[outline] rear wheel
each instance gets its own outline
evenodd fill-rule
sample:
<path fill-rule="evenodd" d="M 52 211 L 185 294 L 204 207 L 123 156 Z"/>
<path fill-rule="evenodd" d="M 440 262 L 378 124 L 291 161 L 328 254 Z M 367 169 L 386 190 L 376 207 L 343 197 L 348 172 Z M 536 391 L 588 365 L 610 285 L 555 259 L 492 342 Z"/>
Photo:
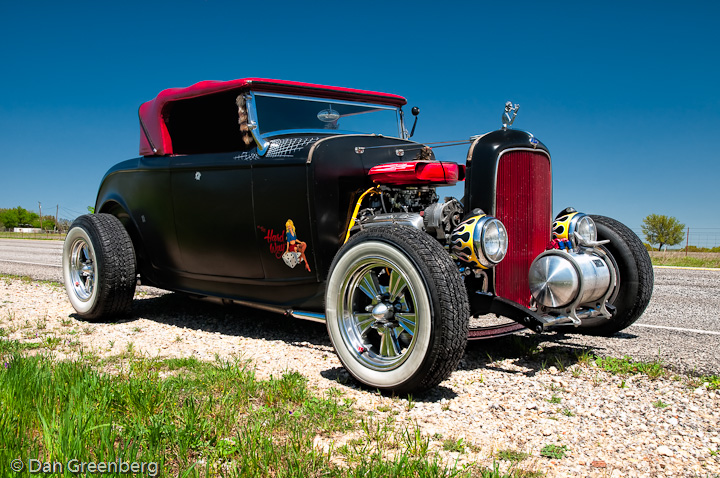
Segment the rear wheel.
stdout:
<path fill-rule="evenodd" d="M 610 304 L 616 307 L 616 311 L 610 320 L 600 317 L 583 320 L 578 330 L 582 334 L 609 336 L 626 328 L 636 321 L 642 314 L 646 308 L 651 298 L 654 281 L 654 276 L 650 258 L 642 242 L 631 230 L 621 223 L 613 219 L 604 216 L 592 215 L 597 227 L 598 240 L 610 239 L 610 243 L 601 246 L 607 251 L 610 261 L 615 268 L 617 279 L 617 284 L 609 300 Z"/>
<path fill-rule="evenodd" d="M 63 273 L 66 289 L 71 303 L 81 318 L 88 320 L 96 320 L 121 315 L 129 311 L 136 285 L 136 261 L 131 239 L 120 221 L 114 216 L 107 214 L 80 215 L 73 223 L 66 237 L 63 248 Z"/>
<path fill-rule="evenodd" d="M 326 291 L 326 315 L 328 331 L 338 356 L 348 372 L 361 382 L 373 388 L 400 393 L 418 392 L 435 386 L 451 374 L 464 354 L 468 331 L 469 305 L 461 277 L 449 256 L 439 243 L 424 233 L 412 228 L 388 226 L 370 229 L 356 234 L 339 251 L 332 264 Z"/>

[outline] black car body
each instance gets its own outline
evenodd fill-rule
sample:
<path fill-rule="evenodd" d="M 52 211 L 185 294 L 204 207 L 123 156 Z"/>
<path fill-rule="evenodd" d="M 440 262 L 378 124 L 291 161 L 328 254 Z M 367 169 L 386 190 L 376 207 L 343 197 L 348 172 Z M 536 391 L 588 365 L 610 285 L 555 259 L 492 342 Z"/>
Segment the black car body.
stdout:
<path fill-rule="evenodd" d="M 630 230 L 610 218 L 581 214 L 568 207 L 553 219 L 550 151 L 530 133 L 510 129 L 518 106 L 506 105 L 503 128 L 468 140 L 468 153 L 459 164 L 436 161 L 430 143 L 413 143 L 405 127 L 402 96 L 276 80 L 246 79 L 223 82 L 202 82 L 187 88 L 166 90 L 140 107 L 141 157 L 114 165 L 102 179 L 94 214 L 77 219 L 65 243 L 64 270 L 69 297 L 82 317 L 95 319 L 127 311 L 136 280 L 165 289 L 224 299 L 326 323 L 343 365 L 360 381 L 373 387 L 397 391 L 411 391 L 435 386 L 457 366 L 467 339 L 498 336 L 527 327 L 537 332 L 560 325 L 574 325 L 582 332 L 609 335 L 633 323 L 647 306 L 652 288 L 652 271 L 645 248 Z M 463 199 L 439 198 L 437 188 L 466 180 Z M 486 314 L 500 315 L 511 320 L 496 321 Z"/>

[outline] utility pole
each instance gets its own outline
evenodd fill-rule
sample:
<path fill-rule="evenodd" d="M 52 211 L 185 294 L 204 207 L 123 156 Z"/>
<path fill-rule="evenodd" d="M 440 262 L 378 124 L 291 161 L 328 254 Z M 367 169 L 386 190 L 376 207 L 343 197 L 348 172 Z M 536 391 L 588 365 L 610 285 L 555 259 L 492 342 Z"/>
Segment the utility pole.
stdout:
<path fill-rule="evenodd" d="M 688 227 L 687 231 L 686 240 L 686 252 L 685 256 L 687 257 L 688 253 L 689 239 L 689 232 L 690 228 Z"/>
<path fill-rule="evenodd" d="M 59 231 L 58 222 L 59 209 L 59 205 L 60 204 L 56 205 L 56 209 L 55 224 L 55 230 L 58 231 Z"/>
<path fill-rule="evenodd" d="M 39 204 L 40 218 L 40 227 L 42 233 L 42 215 L 41 202 L 37 203 Z"/>

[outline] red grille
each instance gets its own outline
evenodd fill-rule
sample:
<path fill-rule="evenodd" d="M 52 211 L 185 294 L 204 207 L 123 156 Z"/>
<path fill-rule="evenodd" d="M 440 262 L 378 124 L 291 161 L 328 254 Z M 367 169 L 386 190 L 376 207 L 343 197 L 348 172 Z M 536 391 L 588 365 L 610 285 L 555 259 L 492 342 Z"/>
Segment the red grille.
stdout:
<path fill-rule="evenodd" d="M 529 307 L 530 297 L 528 278 L 528 270 L 535 257 L 545 250 L 551 240 L 552 214 L 552 189 L 550 159 L 544 154 L 539 152 L 523 151 L 513 151 L 501 156 L 497 174 L 496 205 L 495 216 L 500 219 L 507 228 L 509 239 L 508 253 L 504 260 L 495 268 L 495 292 L 499 296 Z"/>

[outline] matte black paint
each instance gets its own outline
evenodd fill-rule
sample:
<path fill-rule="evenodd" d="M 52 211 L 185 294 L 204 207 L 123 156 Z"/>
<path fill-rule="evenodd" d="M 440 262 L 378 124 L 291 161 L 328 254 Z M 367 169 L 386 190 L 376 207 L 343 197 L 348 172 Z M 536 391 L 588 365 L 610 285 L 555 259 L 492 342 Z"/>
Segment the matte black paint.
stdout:
<path fill-rule="evenodd" d="M 373 185 L 366 174 L 373 165 L 411 159 L 397 156 L 395 147 L 371 149 L 362 154 L 355 153 L 355 147 L 389 145 L 422 147 L 414 142 L 372 135 L 332 136 L 328 135 L 285 157 L 271 158 L 237 152 L 136 158 L 114 166 L 103 179 L 96 203 L 97 212 L 110 212 L 122 218 L 132 236 L 137 250 L 145 250 L 139 268 L 143 280 L 165 289 L 319 311 L 323 310 L 324 283 L 331 261 L 344 240 L 352 209 L 360 194 Z M 303 263 L 290 269 L 280 257 L 286 248 L 285 225 L 288 218 L 294 222 L 298 239 L 307 244 L 306 255 L 311 271 L 307 271 Z"/>
<path fill-rule="evenodd" d="M 367 173 L 374 165 L 412 160 L 422 145 L 411 141 L 372 135 L 315 135 L 319 140 L 281 158 L 262 157 L 238 152 L 136 158 L 114 166 L 103 179 L 96 203 L 96 211 L 113 213 L 121 219 L 131 233 L 139 258 L 139 269 L 144 281 L 169 290 L 323 312 L 324 285 L 332 259 L 342 245 L 356 201 L 363 192 L 374 185 Z M 467 165 L 464 203 L 466 212 L 478 207 L 490 214 L 494 213 L 495 180 L 499 156 L 506 150 L 519 147 L 548 150 L 541 142 L 532 142 L 533 136 L 522 131 L 508 130 L 489 133 L 472 144 Z M 473 314 L 498 313 L 530 327 L 539 325 L 539 318 L 523 307 L 498 298 L 490 299 L 476 294 L 471 280 L 468 284 Z M 298 239 L 307 244 L 306 255 L 311 272 L 302 264 L 290 269 L 280 257 L 285 248 L 285 223 L 289 218 L 294 222 Z M 396 149 L 406 149 L 406 156 L 397 156 Z M 355 147 L 366 147 L 362 154 L 356 152 Z"/>

